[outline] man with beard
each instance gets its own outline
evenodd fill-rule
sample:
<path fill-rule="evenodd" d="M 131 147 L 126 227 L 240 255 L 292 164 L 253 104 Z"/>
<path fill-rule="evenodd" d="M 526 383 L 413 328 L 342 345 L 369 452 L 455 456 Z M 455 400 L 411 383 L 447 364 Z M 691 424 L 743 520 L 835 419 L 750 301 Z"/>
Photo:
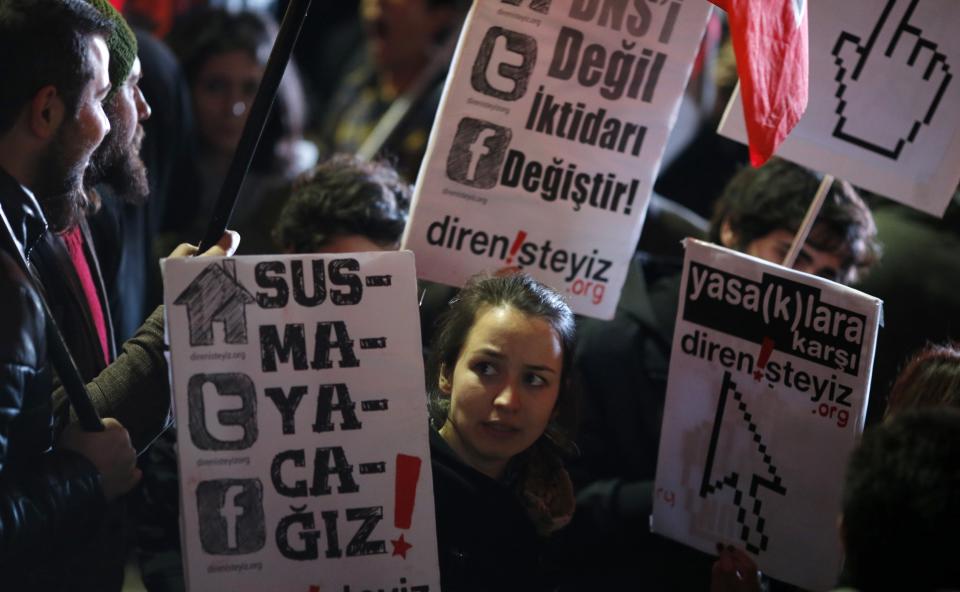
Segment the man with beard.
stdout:
<path fill-rule="evenodd" d="M 95 152 L 85 175 L 85 185 L 92 187 L 100 183 L 108 183 L 117 193 L 117 197 L 126 202 L 141 206 L 150 194 L 146 168 L 139 155 L 144 137 L 144 129 L 141 123 L 150 117 L 151 109 L 139 87 L 142 71 L 139 57 L 134 56 L 124 80 L 117 86 L 113 86 L 104 104 L 104 111 L 112 128 Z M 128 28 L 124 33 L 128 36 L 136 52 L 136 38 Z"/>
<path fill-rule="evenodd" d="M 159 235 L 167 204 L 172 194 L 172 181 L 191 168 L 190 150 L 183 149 L 192 139 L 189 89 L 175 56 L 165 44 L 148 33 L 132 27 L 136 36 L 138 61 L 127 78 L 142 72 L 141 81 L 129 80 L 126 86 L 130 93 L 121 92 L 104 107 L 113 129 L 124 126 L 134 133 L 109 134 L 93 157 L 84 184 L 95 189 L 101 201 L 99 210 L 88 219 L 107 292 L 116 340 L 120 343 L 135 334 L 144 319 L 161 302 L 162 284 L 158 258 L 164 250 L 160 242 L 176 237 Z M 150 105 L 150 118 L 137 119 L 147 114 L 139 95 Z M 122 117 L 113 111 L 125 104 L 128 116 Z M 115 139 L 136 140 L 125 149 Z"/>
<path fill-rule="evenodd" d="M 101 12 L 114 21 L 118 31 L 111 46 L 111 79 L 114 88 L 103 105 L 112 129 L 93 156 L 85 175 L 84 183 L 95 211 L 87 220 L 97 255 L 112 323 L 113 337 L 118 342 L 133 336 L 149 310 L 145 306 L 148 272 L 157 262 L 151 256 L 147 203 L 151 190 L 146 167 L 140 155 L 144 137 L 143 123 L 151 116 L 151 108 L 139 86 L 143 73 L 138 51 L 138 40 L 121 15 L 106 0 L 87 0 Z"/>
<path fill-rule="evenodd" d="M 110 127 L 100 105 L 111 86 L 107 74 L 109 56 L 105 41 L 111 25 L 80 0 L 0 0 L 0 80 L 0 212 L 13 235 L 4 234 L 0 255 L 0 371 L 0 570 L 9 589 L 55 590 L 80 588 L 67 571 L 103 520 L 108 502 L 129 491 L 140 478 L 128 433 L 115 419 L 104 419 L 105 431 L 87 434 L 72 424 L 57 434 L 51 428 L 51 376 L 46 357 L 43 318 L 36 294 L 15 260 L 24 255 L 31 257 L 47 228 L 34 194 L 49 196 L 49 215 L 58 226 L 77 218 L 82 208 L 81 181 L 84 167 Z"/>
<path fill-rule="evenodd" d="M 116 418 L 128 429 L 127 450 L 131 442 L 140 451 L 165 428 L 169 410 L 168 372 L 163 353 L 163 313 L 159 307 L 116 356 L 105 294 L 85 217 L 90 205 L 81 181 L 91 156 L 110 128 L 100 103 L 107 102 L 122 111 L 132 97 L 136 116 L 117 127 L 121 152 L 135 142 L 139 113 L 132 87 L 127 84 L 136 56 L 136 44 L 121 18 L 105 0 L 91 1 L 106 34 L 94 44 L 102 54 L 98 92 L 66 89 L 57 95 L 57 86 L 43 78 L 53 71 L 70 83 L 92 60 L 77 60 L 64 72 L 66 61 L 53 58 L 44 45 L 22 40 L 31 34 L 56 48 L 62 41 L 52 42 L 40 22 L 29 33 L 22 33 L 19 13 L 39 14 L 59 10 L 65 0 L 0 0 L 0 18 L 5 28 L 0 34 L 0 55 L 16 57 L 0 61 L 0 74 L 4 82 L 0 95 L 0 131 L 9 128 L 2 116 L 20 113 L 9 132 L 0 137 L 0 165 L 23 185 L 31 188 L 42 206 L 42 213 L 23 205 L 29 200 L 12 191 L 4 192 L 2 204 L 19 230 L 32 232 L 24 250 L 35 272 L 95 406 L 101 416 Z M 120 590 L 126 552 L 122 529 L 122 507 L 114 502 L 89 529 L 94 541 L 66 560 L 72 590 Z M 56 389 L 52 398 L 56 430 L 64 430 L 64 436 L 77 437 L 64 389 Z M 205 254 L 223 255 L 229 252 L 236 235 L 230 235 Z M 197 250 L 189 245 L 180 245 L 171 256 L 186 256 Z M 45 83 L 59 102 L 45 105 Z M 80 5 L 89 14 L 88 3 L 69 0 L 68 6 Z M 140 475 L 130 459 L 129 471 L 138 479 Z M 43 215 L 47 216 L 50 231 L 43 233 Z M 78 104 L 75 117 L 70 109 L 72 100 Z M 111 498 L 127 491 L 112 491 Z M 109 62 L 109 81 L 105 71 Z"/>
<path fill-rule="evenodd" d="M 55 317 L 63 329 L 69 350 L 73 354 L 84 380 L 91 380 L 116 359 L 117 348 L 97 253 L 85 215 L 97 207 L 100 201 L 97 192 L 85 190 L 77 197 L 75 215 L 61 221 L 54 219 L 49 220 L 52 231 L 38 247 L 33 259 Z M 102 177 L 109 168 L 123 167 L 130 159 L 119 157 L 131 152 L 140 117 L 150 115 L 144 102 L 142 108 L 136 103 L 137 87 L 128 83 L 136 58 L 136 40 L 124 21 L 107 0 L 87 1 L 112 24 L 112 31 L 106 40 L 110 55 L 109 76 L 112 88 L 102 104 L 112 127 L 101 147 L 90 160 L 94 175 Z M 63 203 L 59 196 L 37 191 L 45 212 L 54 211 Z M 167 409 L 165 401 L 152 411 L 161 414 Z M 162 427 L 162 421 L 152 429 L 154 436 Z M 60 397 L 56 398 L 58 411 L 64 402 Z M 139 161 L 134 150 L 132 158 Z M 160 326 L 159 319 L 154 327 Z"/>
<path fill-rule="evenodd" d="M 94 244 L 84 215 L 98 198 L 95 191 L 81 192 L 74 216 L 50 222 L 52 230 L 34 251 L 32 259 L 45 290 L 54 316 L 63 330 L 67 344 L 89 389 L 94 405 L 101 414 L 120 418 L 129 431 L 135 447 L 141 451 L 165 428 L 169 409 L 169 388 L 163 350 L 163 312 L 160 306 L 153 312 L 131 338 L 122 344 L 118 353 L 114 342 L 111 319 Z M 117 127 L 106 140 L 107 152 L 96 155 L 92 181 L 103 181 L 107 172 L 120 170 L 135 171 L 128 179 L 146 180 L 136 148 L 142 133 L 139 123 L 149 115 L 149 109 L 135 84 L 138 80 L 136 39 L 118 12 L 105 0 L 87 1 L 114 24 L 114 28 L 107 40 L 111 59 L 110 77 L 113 89 L 103 105 Z M 67 401 L 61 389 L 54 396 L 58 421 L 67 422 Z M 45 212 L 55 210 L 63 204 L 56 196 L 45 197 L 37 192 Z M 223 254 L 236 236 L 225 235 L 226 242 L 208 254 Z M 183 245 L 173 252 L 177 255 L 187 254 L 192 247 Z M 145 183 L 133 192 L 145 197 Z"/>

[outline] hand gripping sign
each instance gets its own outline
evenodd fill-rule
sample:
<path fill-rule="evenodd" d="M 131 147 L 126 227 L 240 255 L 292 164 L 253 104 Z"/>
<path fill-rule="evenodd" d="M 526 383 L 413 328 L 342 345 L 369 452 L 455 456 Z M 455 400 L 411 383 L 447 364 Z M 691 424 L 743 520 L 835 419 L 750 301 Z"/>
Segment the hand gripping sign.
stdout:
<path fill-rule="evenodd" d="M 880 307 L 879 300 L 827 280 L 774 265 L 736 252 L 688 239 L 676 328 L 674 334 L 655 485 L 653 530 L 705 552 L 714 552 L 718 542 L 746 549 L 765 573 L 809 590 L 829 589 L 838 575 L 843 555 L 836 529 L 846 462 L 864 422 Z"/>
<path fill-rule="evenodd" d="M 405 588 L 413 592 L 439 591 L 432 490 L 413 254 L 395 253 L 180 259 L 164 261 L 165 295 L 178 439 L 185 572 L 190 590 L 353 590 Z"/>
<path fill-rule="evenodd" d="M 960 38 L 955 33 L 956 23 L 960 21 L 960 4 L 951 0 L 809 0 L 810 91 L 807 112 L 776 153 L 780 156 L 935 215 L 942 215 L 960 180 L 960 86 L 952 74 L 960 63 Z M 736 96 L 729 105 L 719 133 L 743 142 L 747 137 Z"/>

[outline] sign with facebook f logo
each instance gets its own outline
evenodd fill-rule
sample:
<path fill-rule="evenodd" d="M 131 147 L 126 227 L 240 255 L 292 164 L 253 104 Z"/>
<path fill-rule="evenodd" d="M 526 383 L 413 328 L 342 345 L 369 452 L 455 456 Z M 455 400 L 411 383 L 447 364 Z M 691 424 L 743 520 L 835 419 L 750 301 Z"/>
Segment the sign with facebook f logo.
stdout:
<path fill-rule="evenodd" d="M 224 479 L 199 482 L 197 488 L 197 496 L 201 545 L 204 551 L 213 555 L 231 555 L 246 554 L 258 551 L 264 547 L 266 538 L 263 504 L 263 488 L 260 479 Z"/>
<path fill-rule="evenodd" d="M 459 183 L 473 187 L 488 189 L 496 185 L 502 163 L 513 132 L 508 128 L 465 116 L 459 123 L 446 164 L 446 173 L 448 178 Z"/>

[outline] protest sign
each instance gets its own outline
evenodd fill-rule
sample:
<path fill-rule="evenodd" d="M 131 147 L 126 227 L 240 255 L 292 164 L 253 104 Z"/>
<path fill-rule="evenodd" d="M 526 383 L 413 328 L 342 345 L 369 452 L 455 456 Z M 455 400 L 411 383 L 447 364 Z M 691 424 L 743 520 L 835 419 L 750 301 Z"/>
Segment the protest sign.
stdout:
<path fill-rule="evenodd" d="M 186 578 L 190 590 L 284 590 L 344 592 L 404 588 L 410 592 L 439 591 L 439 582 L 426 405 L 413 254 L 408 252 L 176 259 L 165 260 L 165 298 L 178 435 L 182 543 Z"/>
<path fill-rule="evenodd" d="M 864 422 L 881 303 L 877 299 L 823 279 L 777 266 L 733 251 L 688 239 L 676 328 L 674 334 L 655 485 L 653 530 L 706 552 L 714 552 L 718 541 L 745 549 L 765 573 L 809 590 L 830 589 L 839 573 L 842 553 L 836 527 L 846 462 Z"/>
<path fill-rule="evenodd" d="M 805 115 L 777 151 L 778 155 L 813 169 L 835 175 L 858 186 L 935 215 L 942 215 L 960 181 L 960 83 L 951 76 L 960 64 L 960 37 L 954 33 L 960 18 L 960 3 L 950 0 L 848 0 L 809 0 L 810 72 L 808 105 Z M 739 95 L 733 96 L 719 133 L 739 141 L 747 142 Z"/>
<path fill-rule="evenodd" d="M 404 245 L 417 253 L 420 278 L 457 286 L 476 273 L 515 266 L 564 293 L 575 312 L 601 318 L 612 318 L 631 256 L 635 250 L 654 179 L 710 10 L 708 3 L 676 0 L 656 3 L 597 0 L 477 0 L 467 18 L 419 176 Z"/>

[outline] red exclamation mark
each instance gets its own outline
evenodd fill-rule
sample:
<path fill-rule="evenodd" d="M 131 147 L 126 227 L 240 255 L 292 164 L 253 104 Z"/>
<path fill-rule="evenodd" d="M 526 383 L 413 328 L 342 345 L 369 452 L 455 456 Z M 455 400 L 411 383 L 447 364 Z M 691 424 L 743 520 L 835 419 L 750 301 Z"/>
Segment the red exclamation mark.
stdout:
<path fill-rule="evenodd" d="M 520 230 L 522 231 L 518 231 L 517 235 L 510 249 L 506 262 L 508 265 L 512 264 L 513 258 L 517 253 L 524 243 L 527 236 L 527 232 Z"/>
<path fill-rule="evenodd" d="M 403 454 L 398 454 L 396 458 L 395 503 L 395 527 L 403 529 L 409 529 L 411 525 L 417 486 L 421 464 L 421 458 Z"/>
<path fill-rule="evenodd" d="M 760 381 L 763 375 L 763 371 L 766 366 L 775 344 L 773 340 L 768 337 L 764 337 L 763 340 L 758 358 L 758 362 L 755 370 L 753 376 L 756 381 Z"/>
<path fill-rule="evenodd" d="M 396 528 L 403 529 L 410 529 L 412 522 L 412 516 L 415 504 L 416 492 L 422 461 L 417 457 L 398 453 L 396 457 L 395 502 L 395 516 L 394 523 Z M 392 555 L 399 555 L 405 559 L 407 551 L 413 546 L 404 540 L 403 532 L 397 540 L 390 540 L 394 548 Z"/>

